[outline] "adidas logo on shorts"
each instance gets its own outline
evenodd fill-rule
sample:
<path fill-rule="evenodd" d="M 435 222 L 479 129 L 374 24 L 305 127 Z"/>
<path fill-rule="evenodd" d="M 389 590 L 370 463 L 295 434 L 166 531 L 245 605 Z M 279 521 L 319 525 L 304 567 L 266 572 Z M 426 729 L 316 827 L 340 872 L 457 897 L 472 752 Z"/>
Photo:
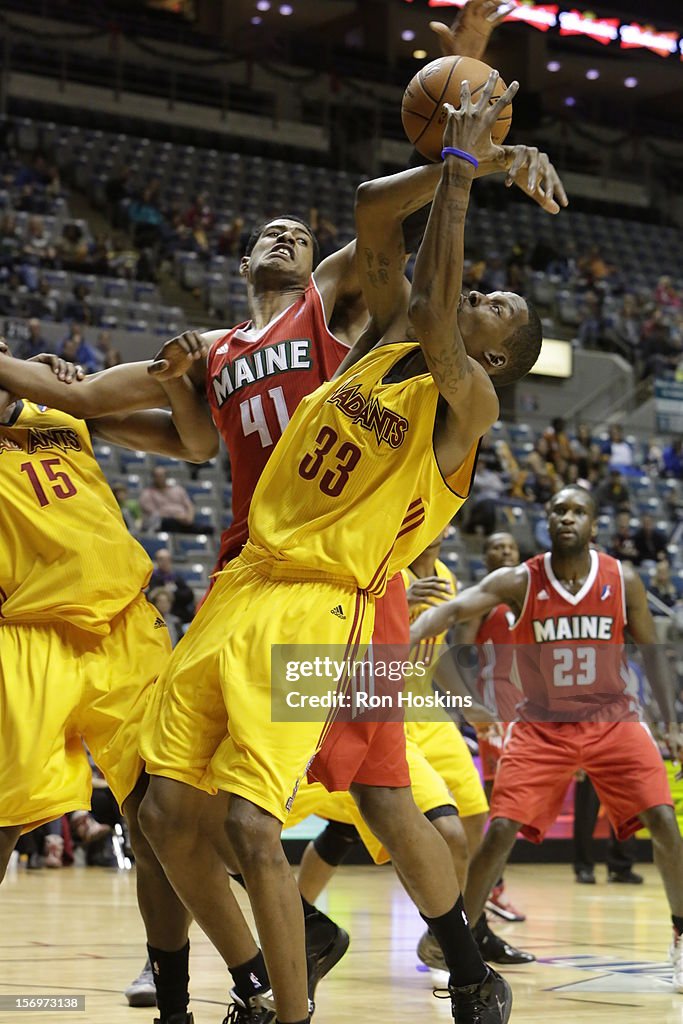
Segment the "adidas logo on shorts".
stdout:
<path fill-rule="evenodd" d="M 346 616 L 341 605 L 338 605 L 331 609 L 331 614 L 332 614 L 341 619 L 346 619 Z"/>
<path fill-rule="evenodd" d="M 168 628 L 164 619 L 159 616 L 157 616 L 154 623 L 154 629 Z"/>

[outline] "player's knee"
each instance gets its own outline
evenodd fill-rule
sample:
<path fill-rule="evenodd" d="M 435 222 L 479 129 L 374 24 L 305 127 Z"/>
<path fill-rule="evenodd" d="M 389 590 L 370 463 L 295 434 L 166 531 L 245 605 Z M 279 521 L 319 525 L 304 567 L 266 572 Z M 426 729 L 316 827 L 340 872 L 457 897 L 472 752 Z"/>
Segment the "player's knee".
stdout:
<path fill-rule="evenodd" d="M 647 810 L 640 815 L 642 822 L 649 830 L 654 842 L 681 842 L 681 836 L 673 808 L 668 805 L 658 805 Z"/>
<path fill-rule="evenodd" d="M 449 848 L 456 872 L 461 881 L 465 874 L 469 858 L 467 838 L 460 819 L 449 804 L 425 814 L 446 842 Z"/>
<path fill-rule="evenodd" d="M 489 827 L 484 840 L 484 844 L 490 849 L 491 847 L 502 848 L 513 845 L 517 833 L 522 823 L 506 818 L 498 817 L 491 820 Z"/>
<path fill-rule="evenodd" d="M 393 789 L 385 787 L 359 785 L 352 787 L 352 794 L 365 821 L 376 836 L 386 845 L 390 846 L 394 836 L 402 833 L 406 824 L 406 817 L 412 809 L 416 815 L 420 813 L 415 806 L 410 789 Z"/>
<path fill-rule="evenodd" d="M 193 821 L 183 810 L 182 806 L 175 806 L 168 793 L 151 784 L 137 810 L 135 821 L 140 834 L 140 841 L 149 843 L 152 848 L 158 855 L 162 849 L 166 855 L 174 849 L 192 834 Z"/>
<path fill-rule="evenodd" d="M 353 847 L 361 842 L 357 829 L 353 825 L 331 820 L 326 827 L 315 839 L 313 845 L 316 852 L 321 859 L 330 866 L 337 867 L 342 863 Z"/>
<path fill-rule="evenodd" d="M 246 800 L 233 796 L 230 801 L 225 827 L 228 840 L 238 861 L 242 874 L 251 867 L 266 866 L 281 861 L 283 856 L 281 841 L 281 823 L 267 812 Z"/>

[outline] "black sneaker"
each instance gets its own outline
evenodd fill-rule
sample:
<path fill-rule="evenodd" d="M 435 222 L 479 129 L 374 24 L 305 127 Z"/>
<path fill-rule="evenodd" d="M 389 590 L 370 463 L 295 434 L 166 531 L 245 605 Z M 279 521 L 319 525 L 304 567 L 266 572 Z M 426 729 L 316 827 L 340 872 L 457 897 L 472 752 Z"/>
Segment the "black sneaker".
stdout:
<path fill-rule="evenodd" d="M 321 921 L 317 922 L 315 929 L 309 926 L 309 918 L 306 922 L 307 926 L 306 943 L 308 979 L 308 994 L 310 1002 L 314 1002 L 316 988 L 319 983 L 343 957 L 348 949 L 350 942 L 348 933 L 324 915 L 320 914 Z"/>
<path fill-rule="evenodd" d="M 623 871 L 617 872 L 610 871 L 608 875 L 608 883 L 615 883 L 637 885 L 643 884 L 644 877 L 629 869 Z"/>
<path fill-rule="evenodd" d="M 495 934 L 489 926 L 483 913 L 473 930 L 473 934 L 482 958 L 489 963 L 512 965 L 510 964 L 522 964 L 534 962 L 536 958 L 533 954 L 519 949 L 507 943 L 499 936 Z"/>
<path fill-rule="evenodd" d="M 232 989 L 230 995 L 233 1001 L 228 1010 L 222 1024 L 272 1024 L 276 1018 L 276 1014 L 272 1005 L 262 1002 L 263 997 L 273 998 L 270 990 L 262 996 L 253 996 L 248 1001 L 248 1006 Z"/>
<path fill-rule="evenodd" d="M 575 872 L 576 882 L 580 884 L 596 884 L 594 872 L 592 869 L 581 868 Z"/>
<path fill-rule="evenodd" d="M 451 1000 L 452 1014 L 455 1024 L 507 1024 L 510 1016 L 512 1004 L 512 991 L 505 979 L 489 968 L 487 976 L 481 984 L 459 987 L 448 986 Z"/>
<path fill-rule="evenodd" d="M 162 1020 L 158 1018 L 155 1018 L 153 1024 L 194 1024 L 194 1018 L 192 1013 L 186 1013 L 182 1012 L 174 1014 Z"/>

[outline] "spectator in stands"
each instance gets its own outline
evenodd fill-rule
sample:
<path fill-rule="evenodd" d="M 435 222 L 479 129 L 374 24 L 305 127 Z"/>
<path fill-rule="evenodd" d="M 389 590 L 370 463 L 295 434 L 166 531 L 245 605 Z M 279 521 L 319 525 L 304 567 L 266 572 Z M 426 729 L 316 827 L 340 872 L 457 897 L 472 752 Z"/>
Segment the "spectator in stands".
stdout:
<path fill-rule="evenodd" d="M 636 296 L 631 293 L 627 293 L 623 296 L 621 308 L 613 318 L 611 324 L 606 332 L 606 336 L 616 351 L 630 361 L 634 361 L 639 358 L 642 322 Z"/>
<path fill-rule="evenodd" d="M 192 533 L 210 532 L 194 525 L 195 513 L 194 505 L 186 491 L 181 485 L 167 480 L 166 470 L 158 465 L 152 472 L 152 485 L 144 488 L 140 497 L 140 504 L 145 516 L 144 526 L 146 530 Z"/>
<path fill-rule="evenodd" d="M 99 363 L 96 351 L 87 343 L 80 328 L 74 324 L 70 329 L 69 334 L 65 337 L 57 351 L 60 356 L 66 360 L 80 364 L 87 373 L 95 373 L 99 368 Z"/>
<path fill-rule="evenodd" d="M 570 442 L 566 431 L 566 427 L 564 419 L 560 417 L 556 417 L 551 421 L 551 425 L 544 431 L 543 435 L 547 442 L 549 459 L 553 464 L 557 471 L 561 473 L 560 463 L 566 466 L 567 463 L 572 460 L 572 451 Z"/>
<path fill-rule="evenodd" d="M 624 481 L 622 472 L 615 467 L 610 470 L 608 478 L 598 487 L 595 495 L 600 510 L 617 512 L 624 511 L 630 513 L 631 496 L 628 487 Z"/>
<path fill-rule="evenodd" d="M 664 469 L 667 476 L 679 479 L 683 479 L 683 439 L 677 438 L 663 449 L 662 457 Z"/>
<path fill-rule="evenodd" d="M 124 482 L 113 485 L 112 490 L 121 510 L 124 521 L 128 529 L 132 533 L 136 533 L 140 528 L 142 521 L 142 511 L 139 501 L 133 497 L 129 495 L 128 488 Z"/>
<path fill-rule="evenodd" d="M 678 594 L 671 578 L 671 570 L 668 560 L 662 560 L 657 562 L 654 573 L 652 583 L 649 589 L 656 598 L 665 605 L 670 608 L 674 608 L 679 602 Z M 655 607 L 655 615 L 658 611 Z"/>
<path fill-rule="evenodd" d="M 79 283 L 74 286 L 73 291 L 73 296 L 65 305 L 63 309 L 63 319 L 75 321 L 80 324 L 87 325 L 92 325 L 96 320 L 96 312 L 89 300 L 89 288 L 83 283 Z"/>
<path fill-rule="evenodd" d="M 125 226 L 127 219 L 122 206 L 123 202 L 129 198 L 131 193 L 130 186 L 130 168 L 125 164 L 118 172 L 108 179 L 105 185 L 105 195 L 110 208 L 109 215 L 115 228 L 120 228 Z"/>
<path fill-rule="evenodd" d="M 546 470 L 536 473 L 527 484 L 527 489 L 530 499 L 535 503 L 542 505 L 546 504 L 561 485 L 561 480 Z"/>
<path fill-rule="evenodd" d="M 633 449 L 630 443 L 625 440 L 622 426 L 615 424 L 610 427 L 609 438 L 605 445 L 605 451 L 610 468 L 619 468 L 623 471 L 630 470 L 633 465 L 634 459 Z"/>
<path fill-rule="evenodd" d="M 339 245 L 338 237 L 339 233 L 337 226 L 328 218 L 321 215 L 317 207 L 311 207 L 309 211 L 309 223 L 318 242 L 320 254 L 320 258 L 323 259 L 338 249 Z"/>
<path fill-rule="evenodd" d="M 477 471 L 472 489 L 472 494 L 468 502 L 469 510 L 464 531 L 468 533 L 488 536 L 495 531 L 497 522 L 496 517 L 498 505 L 506 490 L 506 486 L 499 472 L 492 470 L 484 464 Z"/>
<path fill-rule="evenodd" d="M 81 226 L 74 222 L 68 222 L 63 227 L 62 232 L 57 244 L 57 250 L 60 261 L 65 269 L 81 269 L 88 256 L 88 248 Z"/>
<path fill-rule="evenodd" d="M 51 287 L 45 277 L 41 276 L 38 282 L 36 291 L 27 297 L 26 302 L 27 311 L 31 316 L 38 317 L 46 317 L 52 319 L 57 319 L 59 308 L 59 293 Z"/>
<path fill-rule="evenodd" d="M 601 301 L 597 291 L 589 290 L 585 294 L 580 313 L 580 322 L 577 335 L 579 344 L 586 348 L 599 348 L 603 333 L 603 323 L 601 309 Z"/>
<path fill-rule="evenodd" d="M 149 591 L 148 596 L 149 601 L 155 606 L 164 620 L 168 629 L 172 646 L 175 646 L 183 635 L 183 626 L 180 620 L 172 611 L 172 603 L 173 599 L 169 589 L 163 586 L 161 586 Z"/>
<path fill-rule="evenodd" d="M 636 562 L 638 558 L 638 553 L 634 542 L 633 533 L 630 523 L 630 514 L 627 512 L 619 512 L 617 515 L 617 527 L 615 535 L 612 537 L 608 553 L 618 560 L 623 561 Z"/>
<path fill-rule="evenodd" d="M 16 353 L 19 358 L 25 359 L 29 359 L 43 352 L 48 352 L 52 349 L 50 343 L 42 336 L 40 321 L 34 317 L 28 320 L 28 336 L 24 342 L 18 347 Z"/>
<path fill-rule="evenodd" d="M 670 276 L 662 276 L 659 279 L 655 292 L 655 300 L 657 304 L 665 309 L 680 309 L 683 304 L 683 300 L 680 294 L 674 289 Z"/>
<path fill-rule="evenodd" d="M 635 564 L 640 564 L 645 561 L 667 560 L 667 537 L 665 533 L 656 527 L 653 517 L 646 513 L 642 518 L 640 526 L 633 535 L 633 540 L 637 553 Z"/>
<path fill-rule="evenodd" d="M 21 250 L 22 241 L 15 214 L 11 211 L 6 211 L 0 222 L 0 258 L 5 265 L 11 265 L 12 260 L 17 257 Z"/>
<path fill-rule="evenodd" d="M 56 249 L 49 234 L 45 228 L 44 221 L 41 216 L 35 215 L 29 218 L 22 254 L 24 257 L 33 258 L 44 264 L 53 264 L 56 254 Z"/>
<path fill-rule="evenodd" d="M 220 229 L 216 245 L 216 250 L 219 255 L 238 257 L 242 255 L 246 241 L 245 232 L 245 224 L 244 219 L 240 217 L 235 217 L 229 226 L 224 226 Z"/>
<path fill-rule="evenodd" d="M 181 623 L 186 624 L 191 621 L 195 613 L 195 601 L 193 591 L 184 579 L 174 570 L 171 553 L 167 548 L 160 548 L 154 557 L 155 567 L 149 582 L 150 592 L 149 599 L 156 604 L 151 591 L 165 590 L 171 598 L 170 612 Z"/>
<path fill-rule="evenodd" d="M 664 310 L 660 307 L 655 307 L 648 318 L 643 323 L 641 333 L 641 345 L 645 358 L 645 371 L 646 375 L 655 374 L 664 374 L 675 371 L 680 355 L 679 345 L 672 335 L 671 329 Z"/>

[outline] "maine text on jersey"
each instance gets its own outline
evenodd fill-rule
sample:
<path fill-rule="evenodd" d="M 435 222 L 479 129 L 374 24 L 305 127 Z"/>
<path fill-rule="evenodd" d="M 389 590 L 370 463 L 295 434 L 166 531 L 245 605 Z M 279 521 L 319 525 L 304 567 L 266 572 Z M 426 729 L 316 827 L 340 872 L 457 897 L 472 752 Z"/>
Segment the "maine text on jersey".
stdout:
<path fill-rule="evenodd" d="M 215 398 L 219 408 L 235 392 L 248 385 L 262 379 L 292 370 L 308 370 L 313 365 L 310 354 L 311 340 L 306 338 L 283 341 L 237 357 L 232 363 L 226 363 L 219 374 L 213 375 L 212 384 Z"/>
<path fill-rule="evenodd" d="M 393 411 L 382 406 L 376 397 L 366 398 L 362 393 L 358 384 L 347 383 L 335 391 L 328 399 L 328 403 L 335 405 L 355 423 L 374 434 L 380 444 L 384 441 L 393 449 L 400 448 L 410 424 L 406 418 Z"/>
<path fill-rule="evenodd" d="M 20 442 L 20 431 L 14 429 L 12 438 L 0 438 L 0 455 L 5 451 L 25 451 L 29 454 L 39 451 L 55 449 L 60 451 L 73 450 L 78 451 L 82 450 L 81 440 L 75 430 L 67 427 L 41 428 L 29 427 L 26 432 L 25 445 Z"/>
<path fill-rule="evenodd" d="M 613 633 L 614 619 L 608 616 L 590 615 L 574 615 L 572 616 L 559 616 L 540 620 L 534 619 L 532 623 L 535 642 L 540 643 L 567 640 L 580 640 L 593 639 L 605 641 L 613 640 Z"/>

